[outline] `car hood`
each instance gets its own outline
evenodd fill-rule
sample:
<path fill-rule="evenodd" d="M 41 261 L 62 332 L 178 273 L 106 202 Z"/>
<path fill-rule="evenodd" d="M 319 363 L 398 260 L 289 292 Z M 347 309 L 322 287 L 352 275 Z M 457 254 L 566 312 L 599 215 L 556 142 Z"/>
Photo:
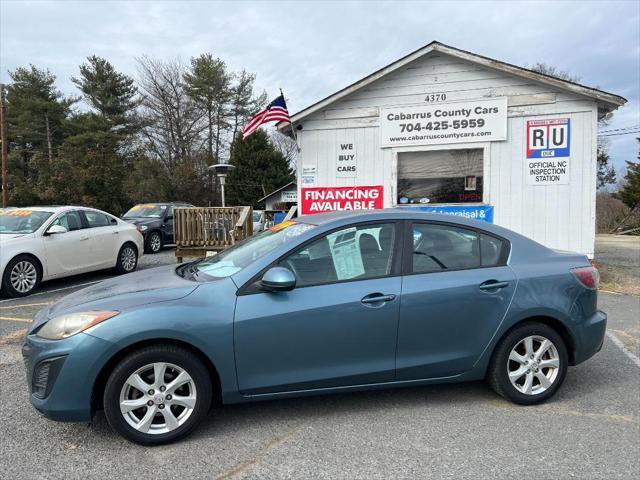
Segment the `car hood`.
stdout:
<path fill-rule="evenodd" d="M 0 234 L 0 244 L 6 244 L 15 242 L 20 238 L 24 239 L 24 237 L 30 237 L 34 234 L 27 234 L 21 233 L 23 234 Z"/>
<path fill-rule="evenodd" d="M 161 221 L 161 219 L 157 218 L 135 217 L 133 218 L 123 218 L 124 221 L 132 224 L 141 226 L 144 225 L 148 226 L 154 224 L 159 224 Z"/>
<path fill-rule="evenodd" d="M 143 305 L 174 300 L 185 297 L 191 293 L 198 287 L 198 283 L 181 278 L 175 272 L 176 265 L 170 265 L 136 272 L 112 279 L 104 281 L 73 293 L 63 298 L 37 315 L 31 330 L 43 323 L 48 319 L 64 314 L 82 311 L 92 311 L 109 310 L 122 311 Z"/>

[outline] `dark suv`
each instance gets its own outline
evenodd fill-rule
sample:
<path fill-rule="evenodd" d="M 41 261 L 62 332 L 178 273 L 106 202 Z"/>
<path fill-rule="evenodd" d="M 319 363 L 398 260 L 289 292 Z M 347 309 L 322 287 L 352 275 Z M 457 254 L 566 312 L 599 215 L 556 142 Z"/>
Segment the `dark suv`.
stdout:
<path fill-rule="evenodd" d="M 170 203 L 155 203 L 137 204 L 121 217 L 126 221 L 135 224 L 144 237 L 144 245 L 146 253 L 156 253 L 160 251 L 164 245 L 174 243 L 173 218 L 173 208 L 190 207 L 194 205 L 182 202 L 172 202 Z"/>

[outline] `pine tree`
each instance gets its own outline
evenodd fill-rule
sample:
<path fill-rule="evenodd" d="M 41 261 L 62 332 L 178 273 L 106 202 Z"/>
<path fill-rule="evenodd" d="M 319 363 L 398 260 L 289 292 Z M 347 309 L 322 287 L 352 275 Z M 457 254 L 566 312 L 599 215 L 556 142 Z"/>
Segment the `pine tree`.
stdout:
<path fill-rule="evenodd" d="M 255 206 L 258 200 L 267 194 L 285 185 L 295 178 L 286 158 L 272 146 L 267 133 L 260 128 L 244 141 L 239 134 L 235 141 L 235 146 L 231 158 L 231 164 L 235 166 L 227 178 L 227 205 L 244 205 Z"/>
<path fill-rule="evenodd" d="M 136 87 L 133 79 L 124 74 L 117 72 L 111 63 L 100 57 L 94 55 L 87 57 L 87 63 L 80 64 L 80 78 L 72 78 L 72 82 L 78 87 L 88 105 L 95 110 L 100 118 L 105 121 L 105 128 L 115 130 L 120 128 L 131 129 L 133 121 L 133 112 L 138 104 Z"/>
<path fill-rule="evenodd" d="M 640 207 L 640 151 L 638 157 L 639 162 L 627 161 L 627 171 L 624 179 L 624 183 L 618 194 L 619 198 L 630 208 L 632 212 L 637 208 Z M 640 137 L 637 139 L 640 144 Z"/>

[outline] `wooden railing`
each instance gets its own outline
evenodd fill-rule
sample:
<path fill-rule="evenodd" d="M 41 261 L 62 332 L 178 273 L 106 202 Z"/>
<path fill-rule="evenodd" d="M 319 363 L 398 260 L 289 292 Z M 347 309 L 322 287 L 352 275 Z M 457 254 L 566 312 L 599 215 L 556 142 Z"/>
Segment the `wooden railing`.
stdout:
<path fill-rule="evenodd" d="M 252 207 L 190 207 L 174 209 L 174 235 L 177 248 L 176 255 L 181 258 L 180 250 L 189 249 L 198 250 L 197 256 L 205 256 L 202 252 L 222 250 L 253 234 Z"/>

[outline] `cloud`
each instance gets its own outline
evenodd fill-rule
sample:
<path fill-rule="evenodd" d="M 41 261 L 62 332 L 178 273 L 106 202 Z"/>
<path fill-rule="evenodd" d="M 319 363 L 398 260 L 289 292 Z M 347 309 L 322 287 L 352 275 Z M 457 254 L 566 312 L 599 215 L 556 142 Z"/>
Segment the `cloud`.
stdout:
<path fill-rule="evenodd" d="M 58 76 L 60 88 L 67 93 L 76 93 L 69 77 L 77 74 L 78 66 L 88 55 L 95 54 L 108 58 L 119 70 L 136 76 L 136 58 L 144 54 L 161 58 L 179 57 L 185 60 L 204 52 L 211 52 L 225 60 L 232 70 L 246 69 L 257 74 L 257 85 L 274 97 L 281 86 L 289 98 L 291 111 L 299 110 L 435 39 L 463 49 L 519 65 L 531 64 L 541 61 L 580 76 L 582 82 L 626 97 L 630 102 L 616 113 L 609 129 L 640 124 L 640 2 L 243 2 L 173 1 L 62 1 L 14 2 L 2 1 L 0 5 L 0 80 L 8 82 L 7 71 L 29 63 L 48 68 Z M 632 135 L 611 138 L 611 156 L 617 166 L 637 156 L 637 145 Z"/>

